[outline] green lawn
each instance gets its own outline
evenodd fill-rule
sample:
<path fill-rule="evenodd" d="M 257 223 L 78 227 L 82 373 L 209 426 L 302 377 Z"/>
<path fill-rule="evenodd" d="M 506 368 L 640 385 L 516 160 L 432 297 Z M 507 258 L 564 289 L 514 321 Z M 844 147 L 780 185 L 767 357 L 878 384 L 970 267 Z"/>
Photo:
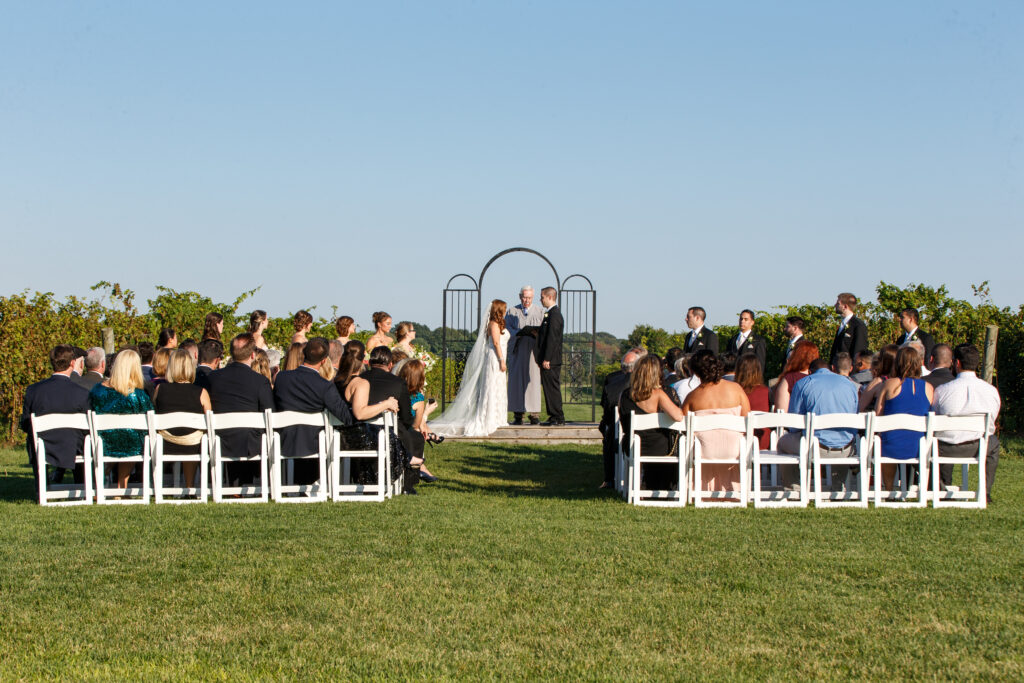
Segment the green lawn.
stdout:
<path fill-rule="evenodd" d="M 1024 678 L 1024 458 L 1024 441 L 1009 439 L 989 510 L 679 510 L 634 508 L 594 488 L 601 478 L 598 449 L 574 447 L 501 447 L 449 443 L 428 453 L 440 482 L 382 504 L 239 505 L 41 508 L 34 504 L 23 450 L 0 450 L 0 679 L 78 678 L 225 679 L 396 677 L 820 679 L 818 678 Z"/>

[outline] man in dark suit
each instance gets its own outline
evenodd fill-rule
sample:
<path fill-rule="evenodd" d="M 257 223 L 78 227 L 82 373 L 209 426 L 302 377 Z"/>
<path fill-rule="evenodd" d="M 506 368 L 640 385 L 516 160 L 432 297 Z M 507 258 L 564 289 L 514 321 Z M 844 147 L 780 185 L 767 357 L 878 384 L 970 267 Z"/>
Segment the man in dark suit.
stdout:
<path fill-rule="evenodd" d="M 894 343 L 901 346 L 906 345 L 913 341 L 920 341 L 924 347 L 924 353 L 923 362 L 927 363 L 931 356 L 935 344 L 933 336 L 919 328 L 919 313 L 917 309 L 911 308 L 904 308 L 900 314 L 900 325 L 904 332 L 897 339 Z"/>
<path fill-rule="evenodd" d="M 386 346 L 377 346 L 371 351 L 369 359 L 369 369 L 361 375 L 369 384 L 368 405 L 383 402 L 390 398 L 394 398 L 398 402 L 397 425 L 398 436 L 411 458 L 405 473 L 403 489 L 405 493 L 416 494 L 415 485 L 419 478 L 425 443 L 423 434 L 412 427 L 414 422 L 408 388 L 405 380 L 392 374 L 392 353 Z"/>
<path fill-rule="evenodd" d="M 867 348 L 867 329 L 865 323 L 855 316 L 857 301 L 856 296 L 850 293 L 840 293 L 837 298 L 835 305 L 836 312 L 841 316 L 842 320 L 836 334 L 830 351 L 829 364 L 834 366 L 838 353 L 843 352 L 850 354 L 851 358 L 855 358 L 858 352 Z"/>
<path fill-rule="evenodd" d="M 353 424 L 353 417 L 349 407 L 337 391 L 333 383 L 319 375 L 321 365 L 329 362 L 329 343 L 325 338 L 316 337 L 309 340 L 303 350 L 304 364 L 294 370 L 278 372 L 273 390 L 275 409 L 279 411 L 293 411 L 305 413 L 316 413 L 326 409 L 344 424 Z M 300 425 L 281 430 L 281 448 L 286 455 L 299 456 L 313 454 L 318 451 L 318 427 Z M 316 479 L 316 463 L 310 460 L 296 460 L 294 470 L 296 483 L 312 484 Z"/>
<path fill-rule="evenodd" d="M 49 378 L 33 384 L 26 389 L 23 406 L 23 413 L 18 426 L 27 434 L 27 451 L 34 478 L 38 483 L 38 477 L 47 473 L 38 473 L 35 445 L 32 436 L 31 415 L 87 413 L 90 408 L 88 391 L 70 380 L 75 352 L 71 345 L 58 345 L 50 352 L 50 360 L 53 373 Z M 42 435 L 46 449 L 47 463 L 55 467 L 53 474 L 48 479 L 49 483 L 56 484 L 61 482 L 66 470 L 75 469 L 75 483 L 82 483 L 83 475 L 75 465 L 75 457 L 83 452 L 85 432 L 80 430 L 50 430 Z"/>
<path fill-rule="evenodd" d="M 203 387 L 209 391 L 209 386 L 208 379 L 211 373 L 219 368 L 223 352 L 223 345 L 220 341 L 213 339 L 205 339 L 198 346 L 198 362 L 194 384 Z"/>
<path fill-rule="evenodd" d="M 937 344 L 933 346 L 928 366 L 930 373 L 926 376 L 923 379 L 934 387 L 937 387 L 952 381 L 956 378 L 952 373 L 953 353 L 951 347 L 945 344 Z"/>
<path fill-rule="evenodd" d="M 717 334 L 711 329 L 705 327 L 706 310 L 699 306 L 689 308 L 686 315 L 686 323 L 691 332 L 686 336 L 685 353 L 692 354 L 705 349 L 712 351 L 716 356 L 719 352 L 719 342 Z"/>
<path fill-rule="evenodd" d="M 746 353 L 751 353 L 755 354 L 761 367 L 762 374 L 764 373 L 766 364 L 766 340 L 761 336 L 753 331 L 755 320 L 754 313 L 749 309 L 745 309 L 740 313 L 738 324 L 739 330 L 729 341 L 726 351 L 735 354 L 737 358 Z"/>
<path fill-rule="evenodd" d="M 72 377 L 72 381 L 89 391 L 94 386 L 103 381 L 106 364 L 106 356 L 104 350 L 99 347 L 93 347 L 88 350 L 84 359 L 84 372 L 79 378 Z"/>
<path fill-rule="evenodd" d="M 806 325 L 804 319 L 798 316 L 788 316 L 783 329 L 783 334 L 788 340 L 787 345 L 782 364 L 784 367 L 796 344 L 802 339 L 805 332 Z"/>
<path fill-rule="evenodd" d="M 152 365 L 155 352 L 154 345 L 148 341 L 142 341 L 137 343 L 136 348 L 139 354 L 142 366 L 143 382 L 153 382 L 154 378 L 153 369 Z"/>
<path fill-rule="evenodd" d="M 647 355 L 647 350 L 637 347 L 628 351 L 623 357 L 621 361 L 620 369 L 609 374 L 606 378 L 601 398 L 602 416 L 599 426 L 603 439 L 604 480 L 599 489 L 614 488 L 615 466 L 615 456 L 617 449 L 614 426 L 615 422 L 614 413 L 622 394 L 629 385 L 631 374 L 639 360 Z"/>
<path fill-rule="evenodd" d="M 547 426 L 565 425 L 560 384 L 560 377 L 562 361 L 562 345 L 564 321 L 557 305 L 557 290 L 552 287 L 546 287 L 541 290 L 541 305 L 546 309 L 540 328 L 535 354 L 537 361 L 541 368 L 541 382 L 549 419 L 543 424 Z"/>
<path fill-rule="evenodd" d="M 255 357 L 256 345 L 253 335 L 246 333 L 236 336 L 231 343 L 232 363 L 207 375 L 207 387 L 214 413 L 261 412 L 275 407 L 273 392 L 268 379 L 250 368 Z M 224 453 L 230 456 L 254 456 L 260 453 L 262 431 L 257 429 L 232 429 L 218 432 Z M 252 483 L 259 470 L 258 462 L 229 463 L 227 470 L 229 483 L 238 480 L 245 484 Z"/>

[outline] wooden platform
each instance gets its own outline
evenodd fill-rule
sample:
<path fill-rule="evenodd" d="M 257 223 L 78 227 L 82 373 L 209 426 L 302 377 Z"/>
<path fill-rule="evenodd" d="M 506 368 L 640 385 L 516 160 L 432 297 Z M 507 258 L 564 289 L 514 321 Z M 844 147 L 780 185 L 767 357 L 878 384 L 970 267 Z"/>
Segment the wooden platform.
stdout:
<path fill-rule="evenodd" d="M 479 442 L 503 444 L 536 444 L 540 445 L 563 444 L 577 444 L 600 445 L 602 437 L 596 423 L 568 423 L 563 426 L 533 426 L 529 425 L 500 427 L 495 433 L 485 437 L 446 437 L 449 441 Z"/>

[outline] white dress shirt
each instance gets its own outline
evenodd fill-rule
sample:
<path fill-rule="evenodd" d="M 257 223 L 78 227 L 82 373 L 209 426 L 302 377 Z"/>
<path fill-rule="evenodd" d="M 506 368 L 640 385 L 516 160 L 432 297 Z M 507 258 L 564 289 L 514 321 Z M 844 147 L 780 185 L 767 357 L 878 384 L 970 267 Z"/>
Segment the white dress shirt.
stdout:
<path fill-rule="evenodd" d="M 983 413 L 991 415 L 989 435 L 994 434 L 994 425 L 1000 411 L 1001 401 L 997 389 L 977 376 L 974 371 L 961 371 L 955 379 L 938 387 L 934 390 L 933 409 L 935 413 L 943 415 L 965 415 Z M 943 443 L 956 444 L 975 440 L 979 437 L 976 432 L 964 431 L 936 431 L 936 437 Z"/>

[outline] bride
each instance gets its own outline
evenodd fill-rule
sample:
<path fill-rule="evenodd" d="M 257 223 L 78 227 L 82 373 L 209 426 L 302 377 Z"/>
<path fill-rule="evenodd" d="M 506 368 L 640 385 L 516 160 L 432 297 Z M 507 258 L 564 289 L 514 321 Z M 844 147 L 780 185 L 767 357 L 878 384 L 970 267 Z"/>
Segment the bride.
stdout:
<path fill-rule="evenodd" d="M 460 388 L 455 399 L 445 412 L 435 421 L 431 421 L 431 428 L 435 434 L 453 436 L 483 436 L 491 434 L 500 426 L 507 424 L 506 350 L 510 334 L 505 328 L 506 302 L 497 299 L 492 301 L 473 348 L 467 359 Z"/>

